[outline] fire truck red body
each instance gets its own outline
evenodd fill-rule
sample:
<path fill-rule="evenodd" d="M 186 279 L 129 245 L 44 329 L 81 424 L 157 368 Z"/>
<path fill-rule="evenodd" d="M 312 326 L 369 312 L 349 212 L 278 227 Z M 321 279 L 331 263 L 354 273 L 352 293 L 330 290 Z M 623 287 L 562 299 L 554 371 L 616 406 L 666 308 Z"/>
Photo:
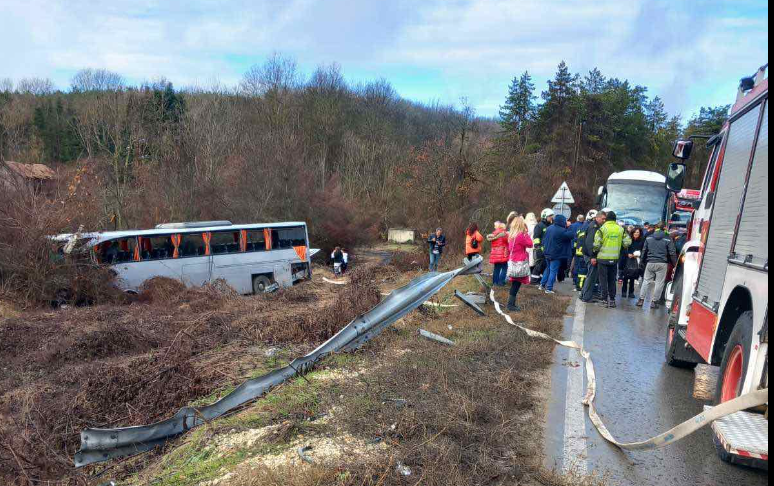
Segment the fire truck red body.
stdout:
<path fill-rule="evenodd" d="M 768 387 L 768 169 L 768 64 L 751 77 L 743 79 L 737 99 L 721 132 L 708 143 L 712 151 L 700 193 L 700 202 L 693 215 L 689 236 L 676 269 L 672 288 L 674 292 L 666 338 L 666 360 L 673 366 L 692 367 L 701 362 L 721 367 L 715 402 L 724 402 L 754 390 Z M 737 415 L 744 427 L 751 427 L 762 434 L 750 443 L 730 444 L 716 429 L 716 443 L 723 459 L 747 464 L 749 460 L 763 460 L 768 468 L 768 421 L 758 414 Z M 760 443 L 765 431 L 765 451 Z"/>

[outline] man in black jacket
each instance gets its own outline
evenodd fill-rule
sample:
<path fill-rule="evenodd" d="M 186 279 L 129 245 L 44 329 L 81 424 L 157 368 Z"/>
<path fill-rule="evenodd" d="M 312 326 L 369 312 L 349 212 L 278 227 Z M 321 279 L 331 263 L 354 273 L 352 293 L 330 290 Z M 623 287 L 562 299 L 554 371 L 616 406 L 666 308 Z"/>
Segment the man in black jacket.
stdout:
<path fill-rule="evenodd" d="M 532 236 L 534 247 L 534 256 L 535 264 L 532 270 L 532 276 L 531 280 L 535 283 L 540 282 L 546 267 L 546 261 L 544 253 L 544 244 L 543 239 L 548 228 L 553 224 L 555 214 L 552 209 L 546 208 L 541 212 L 541 219 L 535 227 Z"/>
<path fill-rule="evenodd" d="M 650 289 L 651 283 L 655 283 L 655 290 L 653 296 L 653 302 L 650 308 L 657 309 L 660 305 L 658 302 L 663 291 L 666 280 L 668 268 L 670 264 L 674 265 L 677 261 L 677 255 L 674 243 L 665 232 L 665 227 L 664 223 L 658 223 L 653 234 L 647 238 L 642 253 L 641 268 L 644 268 L 644 280 L 640 292 L 640 297 L 636 305 L 642 307 Z"/>
<path fill-rule="evenodd" d="M 592 302 L 594 295 L 595 286 L 597 285 L 598 275 L 598 269 L 596 257 L 596 253 L 594 250 L 594 241 L 596 233 L 605 222 L 607 213 L 604 210 L 597 213 L 594 219 L 587 221 L 587 225 L 585 239 L 582 246 L 582 251 L 587 270 L 587 275 L 581 293 L 581 300 L 587 303 Z"/>

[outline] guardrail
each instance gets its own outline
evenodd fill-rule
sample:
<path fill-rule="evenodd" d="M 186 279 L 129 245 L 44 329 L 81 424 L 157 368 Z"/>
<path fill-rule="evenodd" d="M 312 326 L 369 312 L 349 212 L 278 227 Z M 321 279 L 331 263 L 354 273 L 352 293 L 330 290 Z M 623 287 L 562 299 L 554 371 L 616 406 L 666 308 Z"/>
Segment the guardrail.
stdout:
<path fill-rule="evenodd" d="M 457 276 L 480 272 L 481 256 L 471 260 L 464 259 L 464 266 L 449 272 L 431 272 L 420 276 L 401 288 L 395 290 L 371 310 L 356 318 L 327 341 L 310 353 L 293 361 L 287 366 L 243 383 L 233 391 L 213 404 L 201 407 L 184 407 L 170 418 L 153 424 L 118 428 L 104 429 L 89 428 L 81 431 L 81 446 L 74 458 L 75 467 L 80 467 L 90 464 L 149 451 L 165 442 L 262 396 L 270 390 L 292 378 L 310 371 L 321 359 L 335 352 L 355 350 L 378 335 L 385 329 L 429 299 Z"/>

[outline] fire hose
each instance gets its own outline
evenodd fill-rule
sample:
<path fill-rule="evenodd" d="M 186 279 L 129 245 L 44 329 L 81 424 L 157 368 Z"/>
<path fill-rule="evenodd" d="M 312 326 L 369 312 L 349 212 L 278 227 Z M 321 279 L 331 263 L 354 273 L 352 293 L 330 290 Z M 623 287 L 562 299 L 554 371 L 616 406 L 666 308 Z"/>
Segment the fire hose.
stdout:
<path fill-rule="evenodd" d="M 586 394 L 582 402 L 587 408 L 590 419 L 602 437 L 612 444 L 624 450 L 649 450 L 658 449 L 676 442 L 719 419 L 737 412 L 764 405 L 768 402 L 768 388 L 754 391 L 718 405 L 695 416 L 659 435 L 643 441 L 627 443 L 623 443 L 615 439 L 598 415 L 594 402 L 596 395 L 596 376 L 593 362 L 590 353 L 574 341 L 566 341 L 558 340 L 548 335 L 525 327 L 515 323 L 509 315 L 503 312 L 500 305 L 495 298 L 494 290 L 490 290 L 490 299 L 494 305 L 496 312 L 504 318 L 507 323 L 519 329 L 534 338 L 553 341 L 561 346 L 577 350 L 584 359 L 587 382 Z"/>

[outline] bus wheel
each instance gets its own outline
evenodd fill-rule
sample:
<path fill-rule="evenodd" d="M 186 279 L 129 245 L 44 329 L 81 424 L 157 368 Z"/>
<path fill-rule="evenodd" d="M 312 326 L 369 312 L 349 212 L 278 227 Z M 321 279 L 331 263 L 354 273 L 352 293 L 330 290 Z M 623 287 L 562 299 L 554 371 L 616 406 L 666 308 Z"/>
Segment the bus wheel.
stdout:
<path fill-rule="evenodd" d="M 267 288 L 272 284 L 269 278 L 265 276 L 260 275 L 253 278 L 253 294 L 260 294 L 265 292 Z"/>
<path fill-rule="evenodd" d="M 752 311 L 747 311 L 738 318 L 726 346 L 720 369 L 720 374 L 716 391 L 715 403 L 719 404 L 733 399 L 741 395 L 750 360 L 753 329 L 753 316 Z"/>
<path fill-rule="evenodd" d="M 685 339 L 681 337 L 677 330 L 680 314 L 682 290 L 682 276 L 679 276 L 673 284 L 673 293 L 674 295 L 667 326 L 665 349 L 665 359 L 668 365 L 679 368 L 692 369 L 696 367 L 698 363 L 697 359 L 690 361 L 683 359 L 687 357 L 696 358 L 695 351 L 690 351 L 686 349 L 686 343 Z"/>

